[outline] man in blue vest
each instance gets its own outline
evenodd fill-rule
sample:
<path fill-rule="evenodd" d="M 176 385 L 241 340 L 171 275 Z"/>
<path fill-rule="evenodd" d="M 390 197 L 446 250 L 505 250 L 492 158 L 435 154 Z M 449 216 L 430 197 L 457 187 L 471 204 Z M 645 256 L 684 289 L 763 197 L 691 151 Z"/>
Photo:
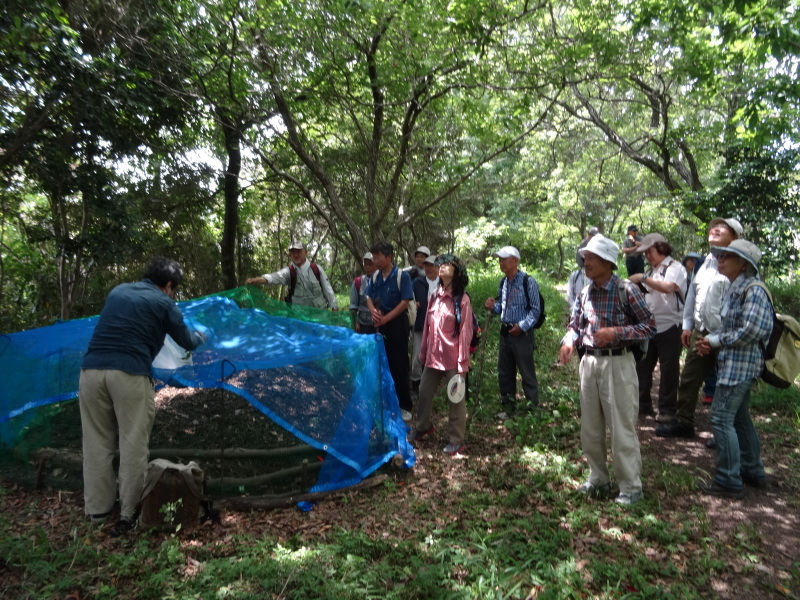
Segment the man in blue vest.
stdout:
<path fill-rule="evenodd" d="M 410 388 L 408 342 L 410 327 L 407 311 L 409 302 L 414 302 L 411 278 L 407 272 L 399 270 L 393 262 L 393 246 L 387 242 L 376 243 L 370 250 L 376 269 L 367 289 L 368 302 L 374 326 L 383 337 L 389 367 L 395 385 L 403 420 L 410 423 L 412 416 L 412 402 Z"/>

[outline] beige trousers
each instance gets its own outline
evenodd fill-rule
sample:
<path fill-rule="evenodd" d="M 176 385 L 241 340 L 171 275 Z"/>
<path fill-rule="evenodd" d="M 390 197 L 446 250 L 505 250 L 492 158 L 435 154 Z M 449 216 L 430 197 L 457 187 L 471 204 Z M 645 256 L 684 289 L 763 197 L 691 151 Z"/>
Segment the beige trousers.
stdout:
<path fill-rule="evenodd" d="M 606 461 L 606 425 L 610 432 L 612 457 L 620 492 L 628 494 L 641 491 L 641 453 L 636 428 L 638 416 L 638 382 L 633 354 L 627 353 L 621 356 L 598 357 L 586 354 L 580 362 L 581 408 L 581 445 L 590 467 L 589 482 L 598 487 L 611 481 Z"/>
<path fill-rule="evenodd" d="M 83 458 L 85 513 L 89 515 L 103 514 L 113 509 L 117 490 L 117 483 L 112 464 L 119 440 L 120 459 L 119 472 L 119 495 L 121 507 L 121 518 L 132 518 L 141 496 L 148 464 L 149 442 L 155 414 L 153 381 L 150 377 L 142 375 L 131 375 L 121 371 L 88 369 L 80 371 L 79 400 L 83 439 Z"/>
<path fill-rule="evenodd" d="M 446 385 L 458 372 L 457 368 L 445 371 L 424 367 L 421 378 L 417 413 L 416 430 L 421 431 L 426 431 L 430 429 L 432 424 L 430 419 L 433 399 L 443 379 Z M 466 427 L 467 410 L 465 398 L 455 405 L 446 398 L 445 401 L 449 408 L 448 435 L 448 443 L 460 444 L 464 442 Z"/>

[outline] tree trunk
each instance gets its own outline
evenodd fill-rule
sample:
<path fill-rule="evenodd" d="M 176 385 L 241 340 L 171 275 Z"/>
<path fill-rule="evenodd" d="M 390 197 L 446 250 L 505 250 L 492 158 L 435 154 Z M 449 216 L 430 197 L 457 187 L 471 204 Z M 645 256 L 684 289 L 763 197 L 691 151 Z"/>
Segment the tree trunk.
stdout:
<path fill-rule="evenodd" d="M 228 158 L 228 162 L 224 179 L 224 224 L 221 245 L 221 264 L 224 289 L 232 289 L 238 286 L 236 263 L 239 216 L 238 211 L 239 189 L 238 183 L 241 167 L 241 152 L 240 148 L 241 132 L 234 120 L 220 109 L 218 116 L 223 130 L 225 147 Z"/>

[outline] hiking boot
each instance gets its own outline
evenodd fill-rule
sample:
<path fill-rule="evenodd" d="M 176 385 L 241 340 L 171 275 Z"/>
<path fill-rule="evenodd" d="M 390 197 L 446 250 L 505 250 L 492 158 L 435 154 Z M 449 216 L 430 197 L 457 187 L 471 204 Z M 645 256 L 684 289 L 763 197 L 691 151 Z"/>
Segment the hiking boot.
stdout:
<path fill-rule="evenodd" d="M 742 473 L 741 474 L 741 478 L 744 484 L 750 487 L 761 489 L 765 489 L 769 486 L 765 476 L 754 476 Z"/>
<path fill-rule="evenodd" d="M 656 426 L 655 435 L 661 437 L 670 437 L 693 438 L 695 434 L 694 426 L 686 425 L 678 421 L 673 421 L 668 423 L 660 423 Z"/>
<path fill-rule="evenodd" d="M 428 430 L 421 431 L 415 428 L 408 434 L 407 440 L 410 442 L 418 442 L 422 440 L 426 437 L 435 432 L 435 427 L 431 426 Z"/>
<path fill-rule="evenodd" d="M 122 518 L 110 529 L 109 534 L 110 536 L 115 538 L 120 537 L 124 535 L 135 528 L 135 522 L 126 518 Z"/>
<path fill-rule="evenodd" d="M 704 494 L 720 497 L 734 499 L 741 499 L 743 496 L 743 492 L 741 489 L 731 488 L 720 484 L 715 481 L 713 481 L 700 487 Z"/>
<path fill-rule="evenodd" d="M 625 506 L 629 506 L 635 504 L 639 502 L 643 499 L 643 492 L 639 491 L 638 492 L 624 493 L 620 493 L 615 500 L 616 503 Z"/>
<path fill-rule="evenodd" d="M 609 482 L 605 484 L 597 486 L 588 481 L 577 488 L 577 493 L 590 497 L 597 498 L 608 498 L 611 494 L 611 483 Z"/>
<path fill-rule="evenodd" d="M 717 444 L 715 439 L 712 435 L 712 437 L 706 439 L 705 444 L 706 447 L 710 449 L 715 449 L 717 448 Z"/>
<path fill-rule="evenodd" d="M 463 443 L 450 443 L 442 449 L 444 453 L 450 456 L 454 456 L 462 453 L 465 451 L 466 447 Z"/>

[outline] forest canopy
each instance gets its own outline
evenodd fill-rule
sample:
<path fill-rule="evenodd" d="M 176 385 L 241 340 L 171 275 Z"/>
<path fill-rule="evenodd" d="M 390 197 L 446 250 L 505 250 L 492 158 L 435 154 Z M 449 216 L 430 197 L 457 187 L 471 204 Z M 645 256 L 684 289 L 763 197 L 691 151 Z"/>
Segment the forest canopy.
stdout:
<path fill-rule="evenodd" d="M 533 268 L 561 279 L 573 268 L 574 249 L 591 225 L 619 240 L 628 224 L 664 234 L 680 252 L 703 250 L 706 223 L 716 215 L 735 216 L 745 225 L 745 235 L 763 247 L 766 273 L 790 277 L 796 268 L 798 207 L 798 59 L 797 0 L 590 2 L 355 0 L 132 0 L 9 0 L 0 19 L 0 204 L 0 327 L 4 332 L 97 313 L 110 285 L 137 278 L 152 255 L 167 255 L 181 261 L 189 274 L 183 294 L 190 297 L 236 287 L 248 277 L 280 268 L 291 239 L 302 239 L 342 293 L 358 268 L 358 259 L 373 242 L 384 239 L 396 244 L 400 263 L 420 244 L 482 263 L 498 245 L 517 244 Z"/>

